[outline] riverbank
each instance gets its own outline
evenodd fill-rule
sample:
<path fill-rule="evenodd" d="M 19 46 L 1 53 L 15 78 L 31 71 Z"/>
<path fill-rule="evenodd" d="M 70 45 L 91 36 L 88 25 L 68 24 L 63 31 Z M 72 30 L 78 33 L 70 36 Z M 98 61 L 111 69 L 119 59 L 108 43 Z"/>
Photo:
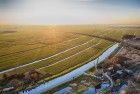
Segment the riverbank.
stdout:
<path fill-rule="evenodd" d="M 123 46 L 123 47 L 116 55 L 111 58 L 107 60 L 100 66 L 103 70 L 105 72 L 111 77 L 114 83 L 112 87 L 107 90 L 106 89 L 106 94 L 139 94 L 140 90 L 140 83 L 139 85 L 140 77 L 140 50 L 138 49 L 136 49 L 130 46 Z M 132 39 L 127 40 L 133 44 L 131 45 L 136 45 L 140 47 L 140 40 Z"/>
<path fill-rule="evenodd" d="M 118 81 L 116 79 L 114 87 L 111 90 L 111 92 L 116 92 L 118 93 L 125 92 L 129 94 L 139 94 L 140 90 L 140 82 L 139 84 L 140 80 L 140 50 L 134 49 L 130 47 L 125 47 L 117 54 L 120 56 L 122 56 L 128 59 L 124 61 L 126 62 L 116 62 L 119 64 L 123 67 L 123 69 L 129 73 L 131 74 L 129 75 L 127 75 L 123 78 L 120 77 Z"/>
<path fill-rule="evenodd" d="M 73 79 L 74 78 L 76 78 L 83 74 L 83 73 L 93 67 L 97 61 L 97 59 L 95 59 L 95 60 L 88 63 L 79 68 L 76 69 L 71 72 L 66 74 L 63 76 L 61 76 L 57 78 L 52 80 L 40 85 L 37 87 L 29 91 L 25 92 L 18 92 L 21 94 L 36 94 L 42 92 L 44 92 L 55 87 L 67 82 Z M 118 44 L 116 44 L 111 47 L 109 48 L 111 49 L 106 50 L 100 57 L 99 62 L 100 62 L 109 56 L 118 46 Z M 82 72 L 81 70 L 82 68 Z"/>
<path fill-rule="evenodd" d="M 66 93 L 73 94 L 96 94 L 94 93 L 98 92 L 98 94 L 118 94 L 125 91 L 131 94 L 136 93 L 134 94 L 139 94 L 140 90 L 139 86 L 140 86 L 139 82 L 140 76 L 139 71 L 140 73 L 140 65 L 139 67 L 140 61 L 140 52 L 139 50 L 128 46 L 123 46 L 125 47 L 120 47 L 113 52 L 109 57 L 105 59 L 102 63 L 98 64 L 98 71 L 103 69 L 103 73 L 100 74 L 106 74 L 108 78 L 108 80 L 104 77 L 102 78 L 106 81 L 111 81 L 109 82 L 100 82 L 102 83 L 106 85 L 103 89 L 102 86 L 99 81 L 99 84 L 100 86 L 98 88 L 100 87 L 101 89 L 96 89 L 95 87 L 97 83 L 97 87 L 98 85 L 97 82 L 95 85 L 95 80 L 93 80 L 93 77 L 95 73 L 95 68 L 93 68 L 87 72 L 85 73 L 89 75 L 87 77 L 87 75 L 85 76 L 83 75 L 79 77 L 79 78 L 72 81 L 59 87 L 54 89 L 55 90 L 45 92 L 45 93 L 42 94 L 52 94 L 50 93 L 57 94 L 62 94 Z M 135 44 L 136 43 L 138 43 L 138 41 L 135 42 L 135 39 L 134 41 L 134 46 Z M 101 75 L 97 73 L 96 73 L 96 75 Z"/>
<path fill-rule="evenodd" d="M 39 69 L 36 69 L 32 70 L 34 69 L 27 71 L 29 70 L 26 70 L 22 69 L 26 72 L 21 74 L 15 73 L 17 74 L 11 75 L 12 76 L 6 74 L 5 79 L 4 77 L 1 81 L 2 85 L 1 84 L 2 88 L 1 90 L 9 88 L 9 82 L 10 84 L 10 88 L 13 87 L 11 88 L 15 87 L 13 88 L 17 90 L 16 91 L 23 89 L 26 89 L 26 87 L 28 91 L 29 90 L 37 86 L 37 84 L 38 86 L 37 81 L 44 78 L 48 78 L 48 80 L 52 80 L 50 78 L 56 75 L 56 74 L 54 70 L 54 75 L 51 71 L 51 73 L 47 71 L 46 73 L 50 73 L 50 75 L 38 75 L 38 71 L 37 70 Z M 76 58 L 71 61 L 71 62 L 67 61 L 70 59 L 67 60 L 67 57 L 66 60 L 65 64 L 68 65 L 69 65 L 68 63 L 72 64 L 71 63 L 73 61 L 74 63 L 73 63 L 72 67 L 74 65 L 78 65 L 70 69 L 69 68 L 69 67 L 66 69 L 65 70 L 69 69 L 68 72 L 74 69 L 75 68 L 79 67 L 80 65 L 78 66 L 79 63 L 83 64 L 88 63 L 84 61 L 87 60 L 91 58 L 92 56 L 92 59 L 97 56 L 97 55 L 101 53 L 113 43 L 109 43 L 109 44 L 105 46 L 103 45 L 107 42 L 103 43 L 101 47 L 100 48 L 99 46 L 100 50 L 97 49 L 99 45 L 98 45 L 94 44 L 95 45 L 91 44 L 92 46 L 89 48 L 93 48 L 88 51 L 87 50 L 84 56 L 84 54 L 80 54 L 75 57 L 79 58 L 77 60 Z M 63 66 L 61 67 L 65 67 L 64 63 L 60 62 L 62 63 L 55 62 L 58 64 L 53 64 L 54 66 L 57 65 L 61 65 Z M 57 69 L 56 70 L 59 71 L 58 69 L 52 67 L 53 70 Z M 87 54 L 91 54 L 89 56 L 85 55 Z M 61 66 L 57 66 L 57 68 L 60 68 Z M 99 42 L 98 44 L 100 43 L 101 45 L 101 43 L 102 42 L 96 41 Z M 64 72 L 67 72 L 65 71 L 62 72 L 65 74 Z M 12 82 L 16 82 L 16 84 L 14 83 Z M 74 61 L 78 61 L 76 62 L 75 63 Z M 36 80 L 34 79 L 39 78 Z M 84 51 L 86 50 L 84 49 L 83 49 Z M 63 59 L 64 61 L 65 59 L 65 58 Z M 90 47 L 86 48 L 87 49 Z M 80 57 L 83 56 L 85 57 Z M 45 67 L 47 67 L 46 65 Z M 61 71 L 60 73 L 62 73 Z M 6 91 L 8 91 L 7 89 Z M 97 48 L 94 48 L 95 47 Z M 88 58 L 85 58 L 86 57 Z M 83 62 L 80 62 L 81 61 Z M 17 78 L 18 77 L 20 78 Z"/>
<path fill-rule="evenodd" d="M 77 78 L 74 78 L 73 80 L 63 84 L 59 86 L 47 91 L 44 93 L 42 94 L 53 94 L 51 93 L 56 94 L 63 94 L 67 92 L 69 92 L 71 94 L 80 94 L 78 93 L 82 94 L 80 93 L 84 94 L 88 94 L 90 91 L 90 93 L 92 92 L 92 94 L 94 94 L 93 92 L 95 92 L 95 86 L 97 86 L 97 85 L 102 82 L 98 82 L 98 81 L 91 79 L 93 78 L 84 74 L 83 74 Z M 113 57 L 114 55 L 118 53 L 118 52 L 121 48 L 120 46 L 114 50 L 106 59 Z M 91 73 L 94 74 L 95 72 L 95 67 L 92 68 L 87 71 L 85 72 L 89 74 Z M 104 62 L 101 62 L 97 65 L 99 65 Z M 105 85 L 104 88 L 106 87 Z M 88 87 L 88 91 L 87 89 Z"/>

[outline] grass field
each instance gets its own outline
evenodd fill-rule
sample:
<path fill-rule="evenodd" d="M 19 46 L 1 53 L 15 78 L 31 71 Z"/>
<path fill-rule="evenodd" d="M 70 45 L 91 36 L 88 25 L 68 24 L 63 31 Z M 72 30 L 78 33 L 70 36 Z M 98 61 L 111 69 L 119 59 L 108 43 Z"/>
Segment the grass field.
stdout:
<path fill-rule="evenodd" d="M 12 75 L 13 74 L 26 72 L 30 70 L 34 69 L 41 73 L 45 75 L 46 74 L 48 73 L 52 75 L 56 75 L 68 70 L 72 70 L 76 66 L 84 64 L 90 59 L 94 59 L 96 57 L 100 54 L 111 45 L 114 43 L 101 39 L 93 38 L 86 36 L 85 36 L 69 33 L 67 32 L 79 33 L 83 33 L 101 36 L 105 36 L 120 40 L 123 35 L 126 34 L 134 34 L 140 36 L 140 28 L 132 27 L 116 27 L 104 25 L 77 25 L 75 26 L 0 26 L 0 72 L 13 68 L 16 68 L 12 70 L 7 72 L 5 72 L 0 74 L 0 78 L 4 74 Z M 21 66 L 23 67 L 18 67 Z"/>

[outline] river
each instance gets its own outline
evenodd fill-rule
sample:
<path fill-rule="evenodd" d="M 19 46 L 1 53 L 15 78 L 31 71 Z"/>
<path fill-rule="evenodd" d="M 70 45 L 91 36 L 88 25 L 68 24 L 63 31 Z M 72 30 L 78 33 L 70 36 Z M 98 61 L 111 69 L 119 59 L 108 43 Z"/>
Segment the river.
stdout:
<path fill-rule="evenodd" d="M 86 64 L 78 68 L 73 70 L 70 72 L 59 77 L 53 79 L 49 81 L 42 84 L 41 84 L 33 89 L 29 91 L 20 91 L 19 94 L 39 94 L 49 90 L 53 88 L 63 84 L 69 81 L 73 80 L 73 78 L 76 78 L 80 76 L 85 73 L 85 72 L 93 67 L 94 67 L 97 62 L 97 59 L 99 63 L 104 60 L 109 56 L 110 56 L 110 55 L 114 50 L 118 48 L 119 44 L 117 44 L 119 43 L 115 44 L 109 48 L 102 54 L 98 57 L 98 60 L 97 58 L 94 60 L 93 60 Z"/>

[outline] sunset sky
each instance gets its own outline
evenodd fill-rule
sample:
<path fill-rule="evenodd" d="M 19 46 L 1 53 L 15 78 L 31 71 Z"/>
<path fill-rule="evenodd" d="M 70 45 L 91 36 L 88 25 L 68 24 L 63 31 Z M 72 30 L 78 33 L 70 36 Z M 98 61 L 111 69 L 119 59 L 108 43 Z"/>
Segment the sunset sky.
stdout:
<path fill-rule="evenodd" d="M 44 24 L 42 25 L 47 24 L 140 24 L 140 0 L 0 0 L 0 23 L 9 24 Z"/>

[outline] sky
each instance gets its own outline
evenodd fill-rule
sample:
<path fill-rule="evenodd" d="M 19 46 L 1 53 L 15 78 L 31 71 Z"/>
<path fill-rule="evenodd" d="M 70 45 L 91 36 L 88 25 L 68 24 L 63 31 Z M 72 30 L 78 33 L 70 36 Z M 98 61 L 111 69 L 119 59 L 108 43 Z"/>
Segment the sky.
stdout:
<path fill-rule="evenodd" d="M 140 0 L 0 0 L 0 23 L 5 24 L 34 24 L 38 25 L 45 24 L 71 24 L 140 24 Z"/>

